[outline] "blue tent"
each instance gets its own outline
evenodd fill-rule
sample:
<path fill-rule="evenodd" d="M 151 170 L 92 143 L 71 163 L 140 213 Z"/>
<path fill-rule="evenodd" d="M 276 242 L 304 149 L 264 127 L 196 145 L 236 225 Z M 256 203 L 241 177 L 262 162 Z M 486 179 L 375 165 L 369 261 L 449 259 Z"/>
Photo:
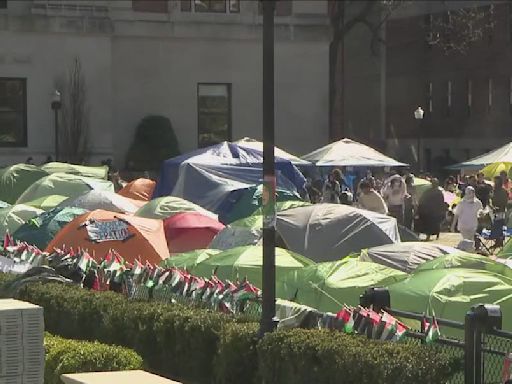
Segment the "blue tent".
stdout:
<path fill-rule="evenodd" d="M 217 184 L 222 181 L 218 179 L 226 177 L 233 182 L 239 182 L 238 186 L 230 190 L 245 188 L 250 185 L 261 184 L 263 156 L 262 152 L 254 149 L 245 148 L 233 143 L 225 142 L 205 148 L 199 149 L 183 155 L 166 160 L 161 167 L 160 176 L 152 198 L 171 195 L 182 197 L 200 204 L 191 195 L 208 193 L 210 189 L 203 189 L 199 182 L 200 177 L 205 175 L 209 179 L 208 183 L 214 182 Z M 305 179 L 298 169 L 288 160 L 276 158 L 275 166 L 279 184 L 289 190 L 291 184 L 293 189 L 300 191 L 304 188 Z M 180 191 L 175 190 L 180 181 Z M 195 191 L 195 186 L 202 189 Z"/>

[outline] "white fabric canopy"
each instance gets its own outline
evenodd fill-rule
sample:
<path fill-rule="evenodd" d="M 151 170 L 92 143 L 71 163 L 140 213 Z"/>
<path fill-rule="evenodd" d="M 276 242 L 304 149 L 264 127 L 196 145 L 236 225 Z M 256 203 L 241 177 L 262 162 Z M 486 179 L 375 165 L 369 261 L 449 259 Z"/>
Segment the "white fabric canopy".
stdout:
<path fill-rule="evenodd" d="M 484 167 L 489 164 L 501 162 L 512 162 L 512 142 L 501 147 L 481 155 L 468 160 L 467 161 L 450 166 L 449 169 L 455 169 L 472 168 L 479 169 Z"/>
<path fill-rule="evenodd" d="M 352 140 L 346 138 L 339 141 L 329 144 L 310 153 L 302 157 L 303 159 L 314 163 L 318 166 L 354 166 L 377 167 L 383 167 L 406 166 L 406 164 L 399 162 L 385 155 L 370 147 Z"/>
<path fill-rule="evenodd" d="M 277 147 L 274 147 L 274 156 L 288 160 L 293 164 L 300 166 L 309 166 L 312 164 L 308 161 L 304 160 L 285 151 Z M 263 152 L 263 143 L 254 139 L 247 137 L 245 137 L 235 142 L 233 142 L 241 147 L 252 149 Z"/>

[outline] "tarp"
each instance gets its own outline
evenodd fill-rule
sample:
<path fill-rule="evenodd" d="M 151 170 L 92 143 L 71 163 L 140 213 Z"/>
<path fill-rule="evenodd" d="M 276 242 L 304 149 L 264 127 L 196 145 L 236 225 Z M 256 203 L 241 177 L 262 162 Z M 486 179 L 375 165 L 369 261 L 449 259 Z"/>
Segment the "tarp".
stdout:
<path fill-rule="evenodd" d="M 43 206 L 44 198 L 51 195 L 67 198 L 77 197 L 91 190 L 97 190 L 114 191 L 113 184 L 109 181 L 61 173 L 55 173 L 40 179 L 35 182 L 18 198 L 17 203 L 21 203 L 36 206 Z M 55 199 L 51 204 L 46 201 L 45 208 L 49 209 L 53 208 L 64 200 L 58 201 Z M 56 204 L 51 206 L 54 202 Z"/>
<path fill-rule="evenodd" d="M 44 211 L 30 206 L 19 204 L 15 205 L 0 209 L 0 237 L 2 240 L 7 230 L 11 235 L 22 225 L 28 220 L 38 215 Z"/>
<path fill-rule="evenodd" d="M 283 159 L 288 160 L 293 164 L 297 166 L 310 166 L 313 164 L 309 162 L 291 154 L 275 146 L 274 149 L 274 153 L 275 157 L 278 157 Z M 263 142 L 247 137 L 241 139 L 233 142 L 241 147 L 252 149 L 263 152 Z"/>
<path fill-rule="evenodd" d="M 198 212 L 204 215 L 217 219 L 217 215 L 189 201 L 179 197 L 169 196 L 157 198 L 148 202 L 135 213 L 135 216 L 157 219 L 164 219 L 183 212 Z"/>
<path fill-rule="evenodd" d="M 261 165 L 250 166 L 216 165 L 207 165 L 201 164 L 183 163 L 180 169 L 180 175 L 171 195 L 180 197 L 196 203 L 204 208 L 217 213 L 218 209 L 229 196 L 232 191 L 248 188 L 262 183 L 262 170 Z M 277 184 L 278 188 L 291 191 L 296 191 L 295 186 L 289 179 L 285 177 L 281 171 L 277 170 L 276 173 Z"/>
<path fill-rule="evenodd" d="M 407 274 L 378 264 L 359 261 L 352 258 L 339 261 L 321 263 L 289 273 L 279 280 L 276 286 L 276 295 L 281 298 L 293 300 L 301 304 L 307 305 L 324 312 L 338 312 L 344 304 L 355 306 L 359 304 L 359 297 L 368 287 L 384 287 L 405 279 Z M 394 297 L 392 301 L 394 308 Z"/>
<path fill-rule="evenodd" d="M 214 237 L 224 228 L 223 224 L 212 218 L 196 212 L 183 212 L 168 218 L 164 219 L 164 230 L 168 246 L 171 253 L 180 253 L 208 247 Z"/>
<path fill-rule="evenodd" d="M 227 174 L 228 178 L 237 180 L 241 183 L 231 190 L 243 188 L 252 185 L 261 183 L 263 155 L 260 151 L 241 147 L 236 144 L 227 142 L 218 144 L 205 148 L 198 149 L 189 153 L 166 160 L 162 165 L 159 178 L 154 193 L 153 197 L 157 197 L 171 195 L 187 198 L 183 193 L 183 185 L 181 193 L 176 193 L 175 188 L 179 179 L 189 177 L 182 174 L 185 165 L 196 165 L 200 169 L 199 174 L 193 173 L 194 176 L 201 176 L 200 172 L 205 172 L 209 178 L 214 177 L 221 177 L 224 175 L 215 175 L 223 168 L 220 166 L 229 166 L 229 168 L 235 168 L 240 165 L 246 168 L 254 167 L 257 171 L 258 177 L 254 177 L 254 173 L 248 174 L 244 178 L 244 171 L 240 172 L 236 172 L 226 169 L 223 173 Z M 284 159 L 276 158 L 275 166 L 278 171 L 286 178 L 298 189 L 304 188 L 305 183 L 305 179 L 290 161 Z M 189 184 L 189 182 L 182 180 L 181 183 Z M 214 165 L 216 168 L 209 168 Z"/>
<path fill-rule="evenodd" d="M 36 166 L 22 163 L 0 169 L 0 199 L 10 204 L 14 204 L 23 193 L 28 188 L 38 180 L 48 175 L 46 171 L 42 170 Z"/>
<path fill-rule="evenodd" d="M 511 173 L 512 163 L 512 162 L 496 162 L 498 163 L 493 163 L 488 165 L 484 167 L 481 171 L 487 179 L 492 180 L 495 176 L 499 176 L 501 172 L 505 171 L 509 177 Z"/>
<path fill-rule="evenodd" d="M 250 283 L 262 289 L 262 274 L 263 252 L 262 246 L 248 246 L 235 248 L 222 252 L 207 259 L 197 264 L 191 271 L 194 275 L 204 277 L 211 277 L 214 270 L 216 274 L 219 278 L 224 280 L 228 279 L 232 281 L 240 280 L 247 278 Z M 276 282 L 283 278 L 286 273 L 298 269 L 315 264 L 314 262 L 302 256 L 287 250 L 276 248 L 275 262 L 276 274 Z"/>
<path fill-rule="evenodd" d="M 424 263 L 444 255 L 452 253 L 459 253 L 460 251 L 455 248 L 434 243 L 420 242 L 408 242 L 406 243 L 399 243 L 380 246 L 367 249 L 362 251 L 359 257 L 359 261 L 371 262 L 383 265 L 406 273 L 410 273 Z"/>
<path fill-rule="evenodd" d="M 228 224 L 242 218 L 250 216 L 260 209 L 261 205 L 262 191 L 262 186 L 258 185 L 244 189 L 232 191 L 218 208 L 219 220 L 225 224 Z M 296 193 L 281 189 L 276 189 L 276 202 L 282 203 L 286 201 L 295 202 L 300 202 L 295 206 L 307 205 L 307 203 L 300 201 L 300 196 Z M 281 204 L 277 209 L 283 208 Z"/>
<path fill-rule="evenodd" d="M 176 267 L 177 268 L 189 270 L 196 266 L 198 263 L 203 261 L 213 256 L 222 252 L 221 250 L 209 249 L 199 249 L 192 251 L 171 256 L 160 263 L 160 266 L 164 268 Z"/>
<path fill-rule="evenodd" d="M 455 169 L 455 170 L 468 168 L 475 169 L 480 169 L 490 164 L 504 162 L 512 162 L 512 142 L 501 147 L 481 155 L 460 163 L 447 167 L 447 169 Z"/>
<path fill-rule="evenodd" d="M 152 180 L 143 178 L 139 178 L 130 182 L 118 192 L 118 194 L 128 198 L 145 201 L 151 200 L 156 184 L 156 182 Z"/>
<path fill-rule="evenodd" d="M 280 212 L 277 216 L 277 231 L 286 244 L 288 249 L 306 256 L 315 261 L 331 261 L 338 260 L 350 254 L 369 247 L 395 243 L 400 241 L 396 219 L 385 215 L 340 204 L 317 204 L 312 206 L 295 208 Z"/>
<path fill-rule="evenodd" d="M 65 173 L 80 176 L 106 180 L 108 176 L 108 166 L 88 166 L 65 163 L 57 162 L 51 162 L 43 165 L 40 168 L 50 174 L 57 173 Z"/>
<path fill-rule="evenodd" d="M 146 260 L 157 265 L 164 259 L 170 257 L 161 220 L 148 219 L 100 210 L 96 210 L 77 217 L 62 229 L 46 248 L 46 252 L 52 252 L 54 248 L 70 247 L 87 249 L 98 262 L 112 249 L 116 250 L 128 262 L 133 263 L 136 258 L 140 258 L 142 262 Z"/>
<path fill-rule="evenodd" d="M 86 210 L 74 207 L 63 207 L 53 209 L 47 212 L 44 212 L 28 221 L 17 229 L 13 234 L 15 240 L 23 241 L 36 246 L 40 249 L 46 248 L 49 243 L 57 234 L 61 229 L 78 216 L 86 213 Z"/>
<path fill-rule="evenodd" d="M 127 213 L 134 214 L 139 208 L 141 202 L 121 196 L 116 193 L 111 191 L 95 190 L 91 190 L 80 196 L 67 199 L 58 205 L 61 207 L 78 207 L 90 211 L 98 209 L 121 213 Z"/>
<path fill-rule="evenodd" d="M 408 165 L 395 160 L 364 144 L 346 138 L 330 144 L 329 144 L 301 157 L 303 159 L 314 163 L 318 166 L 333 166 L 372 167 L 387 167 L 404 166 Z"/>

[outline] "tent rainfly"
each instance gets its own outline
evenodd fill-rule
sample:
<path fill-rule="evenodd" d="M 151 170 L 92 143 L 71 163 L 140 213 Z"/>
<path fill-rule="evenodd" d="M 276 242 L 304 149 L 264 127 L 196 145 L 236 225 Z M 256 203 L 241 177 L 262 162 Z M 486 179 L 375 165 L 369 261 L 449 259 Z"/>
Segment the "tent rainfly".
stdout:
<path fill-rule="evenodd" d="M 473 158 L 463 162 L 447 167 L 447 169 L 459 170 L 466 169 L 481 169 L 486 166 L 490 164 L 497 163 L 507 163 L 512 162 L 512 141 L 510 143 L 479 156 Z"/>
<path fill-rule="evenodd" d="M 285 151 L 275 146 L 274 151 L 275 156 L 281 158 L 288 160 L 296 166 L 311 166 L 312 164 L 308 161 L 304 160 Z M 252 149 L 263 152 L 263 143 L 254 139 L 247 137 L 245 137 L 235 142 L 233 142 L 241 147 Z"/>
<path fill-rule="evenodd" d="M 364 167 L 388 167 L 407 166 L 407 164 L 399 162 L 387 156 L 368 146 L 346 138 L 339 141 L 329 144 L 314 151 L 306 155 L 302 156 L 302 159 L 313 162 L 318 166 L 350 166 L 355 167 L 359 166 Z"/>

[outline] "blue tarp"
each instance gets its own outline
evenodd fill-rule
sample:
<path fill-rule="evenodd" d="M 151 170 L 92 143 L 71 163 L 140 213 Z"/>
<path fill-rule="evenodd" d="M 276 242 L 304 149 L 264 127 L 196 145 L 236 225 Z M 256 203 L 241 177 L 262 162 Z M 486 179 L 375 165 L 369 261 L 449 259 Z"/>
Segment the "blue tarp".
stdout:
<path fill-rule="evenodd" d="M 242 190 L 262 183 L 262 168 L 261 164 L 254 164 L 250 166 L 219 165 L 203 164 L 183 163 L 180 169 L 180 175 L 176 184 L 173 189 L 172 196 L 180 197 L 193 202 L 213 212 L 218 213 L 219 209 L 226 210 L 226 205 L 225 200 L 230 198 L 232 191 Z M 285 177 L 281 171 L 276 170 L 276 174 L 277 186 L 283 190 L 296 191 L 295 186 Z"/>
<path fill-rule="evenodd" d="M 162 165 L 160 176 L 152 198 L 171 195 L 183 197 L 189 200 L 195 201 L 186 196 L 181 196 L 175 193 L 175 188 L 180 178 L 189 177 L 185 175 L 185 171 L 195 176 L 193 180 L 198 181 L 200 175 L 210 174 L 209 168 L 212 174 L 220 172 L 219 178 L 224 172 L 233 180 L 239 181 L 244 187 L 261 183 L 262 177 L 262 168 L 263 156 L 262 151 L 241 147 L 234 143 L 224 142 L 213 146 L 196 150 L 186 154 L 166 160 Z M 288 160 L 276 158 L 275 167 L 283 179 L 284 178 L 299 191 L 303 189 L 305 184 L 305 179 L 298 169 Z M 190 180 L 183 180 L 186 186 L 186 190 L 181 190 L 181 194 L 204 194 L 208 189 L 194 191 L 194 183 Z M 199 168 L 192 172 L 187 165 L 195 165 Z M 254 168 L 254 171 L 248 171 L 247 168 Z M 236 170 L 237 166 L 242 168 Z"/>

